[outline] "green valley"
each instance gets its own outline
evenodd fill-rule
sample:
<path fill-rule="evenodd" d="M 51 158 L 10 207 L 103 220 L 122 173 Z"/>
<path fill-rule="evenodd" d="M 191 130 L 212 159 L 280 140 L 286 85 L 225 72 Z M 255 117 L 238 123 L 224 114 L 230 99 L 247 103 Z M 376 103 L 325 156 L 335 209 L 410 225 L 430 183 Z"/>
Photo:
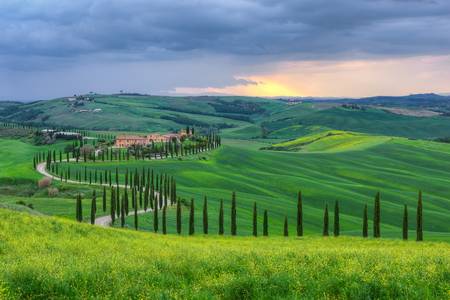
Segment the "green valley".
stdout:
<path fill-rule="evenodd" d="M 76 112 L 73 120 L 64 113 L 67 101 L 63 99 L 19 105 L 15 109 L 52 111 L 62 109 L 58 117 L 42 120 L 40 116 L 28 123 L 6 123 L 0 131 L 0 203 L 4 243 L 1 261 L 6 270 L 0 279 L 1 292 L 12 297 L 29 297 L 39 290 L 54 297 L 89 298 L 92 292 L 78 275 L 83 264 L 93 269 L 93 261 L 101 261 L 102 269 L 83 274 L 104 295 L 120 298 L 128 297 L 137 283 L 137 265 L 132 261 L 146 259 L 152 253 L 155 260 L 147 266 L 165 275 L 153 275 L 154 284 L 144 285 L 137 294 L 150 298 L 167 292 L 173 297 L 188 295 L 194 297 L 261 298 L 263 291 L 260 279 L 272 263 L 287 267 L 284 275 L 275 270 L 280 282 L 267 290 L 268 297 L 294 297 L 298 295 L 315 298 L 319 294 L 331 297 L 374 297 L 387 298 L 402 294 L 414 298 L 443 296 L 448 289 L 444 259 L 448 259 L 450 236 L 450 144 L 433 141 L 436 137 L 445 138 L 450 124 L 444 116 L 425 117 L 399 116 L 374 108 L 350 109 L 338 103 L 304 103 L 288 105 L 281 100 L 262 100 L 255 98 L 180 98 L 180 105 L 176 105 L 176 98 L 111 95 L 94 97 L 83 105 L 92 108 L 102 106 L 102 112 Z M 95 218 L 108 218 L 119 202 L 132 198 L 131 181 L 134 176 L 149 176 L 150 172 L 176 182 L 176 192 L 180 205 L 179 216 L 175 205 L 158 211 L 158 233 L 155 235 L 155 211 L 143 212 L 142 199 L 136 220 L 131 201 L 126 216 L 119 210 L 112 228 L 99 228 L 75 223 L 75 215 L 82 214 L 82 223 L 90 223 L 93 191 L 97 195 Z M 171 140 L 156 145 L 122 148 L 119 156 L 113 140 L 120 135 L 124 140 L 152 132 L 176 132 L 191 125 L 197 133 L 182 144 Z M 367 282 L 352 286 L 334 282 L 338 273 L 359 278 L 367 271 L 360 264 L 374 265 L 380 253 L 396 253 L 386 258 L 377 266 L 383 270 L 393 263 L 392 273 L 380 272 Z M 102 281 L 94 279 L 112 270 L 112 263 L 98 254 L 108 248 L 115 262 L 122 262 L 127 283 L 121 291 L 112 290 Z M 409 217 L 407 232 L 411 241 L 416 239 L 416 216 L 419 190 L 423 193 L 423 229 L 424 243 L 402 242 L 405 204 Z M 204 265 L 207 270 L 237 270 L 215 273 L 208 284 L 199 273 L 186 274 L 188 262 L 201 265 L 207 257 L 193 253 L 216 252 L 221 261 Z M 83 133 L 87 140 L 56 139 L 47 143 L 34 137 L 48 126 Z M 327 205 L 329 235 L 333 235 L 336 202 L 339 206 L 340 238 L 322 238 L 324 227 L 324 209 Z M 40 235 L 61 260 L 52 263 L 45 247 L 22 245 L 21 241 Z M 378 191 L 381 195 L 381 240 L 373 239 L 375 211 L 374 199 Z M 434 281 L 424 284 L 421 275 L 407 270 L 425 264 L 435 266 Z M 88 262 L 59 270 L 59 278 L 45 274 L 87 252 L 90 257 Z M 37 156 L 55 178 L 45 184 L 41 183 L 43 177 L 32 165 Z M 211 134 L 222 136 L 220 146 L 209 148 L 195 144 Z M 259 266 L 249 278 L 241 276 L 251 266 L 234 264 L 234 260 L 251 263 L 250 257 L 258 257 Z M 41 261 L 18 262 L 16 258 L 30 251 L 29 246 L 38 249 Z M 298 192 L 302 193 L 303 237 L 297 237 Z M 312 287 L 313 278 L 320 268 L 329 271 L 320 286 Z M 232 192 L 236 193 L 236 237 L 232 235 Z M 113 192 L 106 180 L 108 173 L 114 187 L 116 178 L 121 185 L 128 183 L 127 196 L 123 186 Z M 368 239 L 361 238 L 364 224 L 363 215 L 366 205 L 368 209 Z M 309 273 L 301 281 L 293 280 L 307 260 Z M 204 198 L 207 202 L 208 235 L 204 234 Z M 219 235 L 220 202 L 223 201 L 223 235 Z M 19 270 L 28 270 L 27 274 L 34 274 L 28 287 L 21 285 L 27 275 Z M 393 280 L 421 287 L 413 292 L 406 286 L 392 284 Z M 81 242 L 72 255 L 64 258 L 69 246 Z M 179 281 L 171 290 L 164 282 Z M 76 210 L 78 194 L 82 200 L 80 211 Z M 113 275 L 112 282 L 123 282 L 119 275 Z M 25 224 L 32 224 L 33 230 L 24 232 Z M 98 176 L 103 176 L 105 187 L 99 185 Z M 17 120 L 17 115 L 11 115 L 3 121 Z M 90 156 L 74 155 L 87 150 Z M 187 288 L 188 282 L 196 285 L 198 289 Z M 133 252 L 117 252 L 123 247 Z M 413 255 L 405 260 L 402 252 Z M 99 242 L 94 248 L 90 247 L 93 240 Z M 379 280 L 388 280 L 389 286 L 382 284 Z M 346 272 L 349 261 L 355 264 Z M 145 270 L 139 276 L 151 276 Z M 148 254 L 137 254 L 147 248 Z M 11 266 L 6 265 L 11 260 L 17 262 Z M 437 125 L 426 127 L 421 122 Z M 167 268 L 173 269 L 175 273 L 167 273 Z M 106 201 L 103 211 L 103 191 Z M 426 249 L 426 257 L 419 256 Z"/>

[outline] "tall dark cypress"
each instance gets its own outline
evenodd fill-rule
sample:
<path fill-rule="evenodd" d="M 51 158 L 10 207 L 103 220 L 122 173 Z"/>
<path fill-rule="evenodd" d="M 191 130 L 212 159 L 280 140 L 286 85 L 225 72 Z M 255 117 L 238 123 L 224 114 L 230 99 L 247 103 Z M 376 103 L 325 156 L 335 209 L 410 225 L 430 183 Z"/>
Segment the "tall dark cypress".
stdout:
<path fill-rule="evenodd" d="M 297 236 L 303 236 L 303 219 L 302 194 L 300 190 L 298 193 L 297 212 Z"/>
<path fill-rule="evenodd" d="M 288 230 L 289 232 L 288 225 L 288 218 L 289 217 L 285 216 L 284 225 L 284 236 L 287 237 L 289 235 Z"/>
<path fill-rule="evenodd" d="M 194 199 L 191 199 L 190 211 L 189 222 L 189 235 L 193 235 L 195 231 L 194 217 Z"/>
<path fill-rule="evenodd" d="M 96 209 L 96 192 L 94 189 L 91 204 L 91 213 L 90 220 L 92 225 L 96 224 L 95 223 Z"/>
<path fill-rule="evenodd" d="M 121 211 L 120 215 L 121 227 L 124 227 L 125 225 L 125 196 L 122 196 L 122 200 Z"/>
<path fill-rule="evenodd" d="M 204 199 L 203 212 L 203 232 L 204 234 L 208 234 L 208 207 L 207 198 L 205 195 Z"/>
<path fill-rule="evenodd" d="M 80 194 L 78 194 L 76 204 L 77 220 L 78 222 L 82 222 L 83 218 L 82 205 L 82 199 Z"/>
<path fill-rule="evenodd" d="M 408 214 L 407 205 L 404 205 L 403 217 L 402 228 L 402 234 L 403 240 L 408 240 Z"/>
<path fill-rule="evenodd" d="M 335 237 L 338 237 L 340 234 L 340 227 L 339 210 L 339 202 L 337 201 L 335 202 L 334 215 L 334 223 L 333 232 Z"/>
<path fill-rule="evenodd" d="M 253 209 L 253 236 L 257 237 L 258 233 L 257 222 L 257 206 L 256 202 L 254 202 Z"/>
<path fill-rule="evenodd" d="M 181 203 L 180 199 L 177 200 L 176 215 L 176 223 L 177 233 L 180 234 L 181 234 L 182 227 L 182 219 L 181 221 L 182 214 L 181 207 Z"/>
<path fill-rule="evenodd" d="M 111 198 L 110 209 L 111 221 L 112 219 L 112 224 L 114 224 L 116 216 L 116 202 L 115 191 L 114 187 L 111 187 Z"/>
<path fill-rule="evenodd" d="M 268 211 L 266 210 L 264 210 L 263 225 L 263 236 L 267 236 L 269 235 L 268 224 Z"/>
<path fill-rule="evenodd" d="M 364 207 L 363 216 L 363 223 L 362 236 L 365 238 L 369 237 L 368 236 L 368 210 L 367 203 Z"/>
<path fill-rule="evenodd" d="M 236 194 L 234 191 L 232 194 L 231 213 L 231 235 L 234 236 L 237 234 L 237 225 L 236 206 Z"/>
<path fill-rule="evenodd" d="M 167 207 L 165 205 L 162 210 L 162 230 L 163 234 L 167 234 L 167 228 L 166 211 Z"/>
<path fill-rule="evenodd" d="M 329 236 L 329 221 L 328 208 L 328 204 L 326 204 L 325 207 L 323 221 L 323 236 Z"/>
<path fill-rule="evenodd" d="M 219 217 L 219 232 L 218 230 L 219 235 L 223 235 L 224 233 L 224 214 L 223 199 L 220 200 Z"/>
<path fill-rule="evenodd" d="M 375 238 L 379 238 L 381 235 L 380 222 L 381 224 L 381 214 L 380 210 L 381 210 L 380 198 L 380 194 L 378 191 L 375 198 L 374 207 L 374 218 L 373 222 L 374 230 L 373 234 Z"/>
<path fill-rule="evenodd" d="M 103 186 L 102 204 L 103 213 L 104 212 L 106 212 L 106 201 L 107 203 L 106 196 L 106 188 L 107 187 Z"/>
<path fill-rule="evenodd" d="M 416 225 L 416 241 L 423 241 L 423 212 L 422 195 L 422 191 L 419 191 L 417 208 Z"/>
<path fill-rule="evenodd" d="M 121 208 L 122 204 L 121 206 L 120 193 L 120 189 L 117 185 L 116 190 L 116 208 L 117 218 L 120 218 L 121 210 Z"/>
<path fill-rule="evenodd" d="M 138 230 L 138 210 L 136 197 L 134 197 L 134 224 L 135 230 Z"/>
<path fill-rule="evenodd" d="M 156 196 L 154 199 L 154 210 L 153 208 L 154 216 L 153 220 L 154 222 L 153 226 L 154 228 L 154 232 L 158 232 L 159 227 L 158 212 L 159 209 L 158 204 L 158 200 Z"/>

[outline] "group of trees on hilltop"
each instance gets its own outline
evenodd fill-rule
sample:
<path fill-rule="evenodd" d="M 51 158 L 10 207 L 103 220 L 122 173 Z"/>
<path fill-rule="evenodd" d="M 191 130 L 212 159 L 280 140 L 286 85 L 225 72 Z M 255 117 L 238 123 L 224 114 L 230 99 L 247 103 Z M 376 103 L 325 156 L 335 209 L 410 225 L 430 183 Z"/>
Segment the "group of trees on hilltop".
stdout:
<path fill-rule="evenodd" d="M 212 133 L 205 136 L 198 136 L 188 142 L 181 142 L 174 140 L 162 143 L 153 143 L 147 146 L 135 145 L 126 149 L 115 149 L 107 147 L 96 150 L 94 146 L 89 144 L 83 144 L 79 142 L 75 142 L 67 148 L 67 152 L 53 150 L 49 150 L 37 153 L 33 158 L 33 167 L 35 168 L 38 163 L 45 161 L 47 165 L 47 169 L 50 169 L 51 165 L 56 163 L 69 162 L 71 158 L 77 162 L 82 161 L 86 162 L 89 161 L 94 162 L 99 161 L 103 162 L 108 161 L 128 161 L 132 159 L 136 160 L 153 159 L 192 155 L 207 151 L 212 150 L 221 146 L 221 139 L 219 135 Z"/>
<path fill-rule="evenodd" d="M 176 205 L 176 217 L 175 224 L 177 233 L 182 234 L 182 202 L 189 206 L 188 235 L 195 235 L 195 201 L 193 197 L 188 203 L 176 196 L 176 182 L 171 176 L 167 182 L 165 178 L 157 184 L 156 189 L 148 186 L 142 186 L 145 190 L 149 189 L 151 196 L 142 200 L 142 190 L 137 186 L 130 186 L 130 190 L 125 186 L 120 197 L 119 187 L 111 187 L 111 218 L 113 223 L 119 218 L 121 227 L 125 227 L 125 219 L 129 214 L 129 198 L 131 198 L 131 206 L 134 211 L 134 228 L 138 230 L 138 209 L 143 207 L 145 211 L 149 208 L 153 210 L 153 231 L 157 233 L 162 229 L 163 234 L 167 234 L 167 207 Z M 377 193 L 374 200 L 373 229 L 373 238 L 381 238 L 381 194 Z M 296 235 L 300 237 L 304 235 L 304 222 L 302 193 L 298 192 L 297 202 Z M 236 192 L 233 192 L 231 198 L 230 225 L 230 235 L 234 236 L 238 233 Z M 416 223 L 416 241 L 423 241 L 422 193 L 419 192 Z M 209 225 L 208 200 L 206 195 L 203 200 L 202 215 L 202 234 L 210 234 Z M 336 237 L 340 236 L 340 205 L 336 200 L 334 207 L 333 235 Z M 224 209 L 223 200 L 220 200 L 218 218 L 218 235 L 224 235 Z M 326 202 L 323 217 L 323 236 L 329 236 L 330 229 L 328 204 Z M 253 202 L 252 235 L 258 237 L 258 216 L 257 203 Z M 363 211 L 362 237 L 368 238 L 368 209 L 366 204 Z M 263 236 L 269 236 L 269 211 L 265 209 L 263 215 Z M 408 239 L 408 222 L 407 209 L 405 205 L 403 221 L 403 239 Z M 94 191 L 92 198 L 91 207 L 91 223 L 94 224 L 97 207 L 96 202 L 96 195 Z M 82 221 L 81 212 L 81 198 L 78 194 L 76 208 L 78 221 Z M 285 215 L 282 235 L 289 236 L 289 226 L 287 217 Z M 106 211 L 106 186 L 103 190 L 103 211 Z M 155 181 L 151 179 L 152 184 L 158 181 L 158 176 Z"/>

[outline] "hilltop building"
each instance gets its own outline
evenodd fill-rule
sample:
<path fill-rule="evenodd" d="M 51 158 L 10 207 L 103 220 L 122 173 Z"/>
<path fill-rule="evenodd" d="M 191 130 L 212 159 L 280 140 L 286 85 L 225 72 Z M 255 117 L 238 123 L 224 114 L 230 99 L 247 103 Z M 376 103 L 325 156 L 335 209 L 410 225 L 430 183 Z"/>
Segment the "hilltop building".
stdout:
<path fill-rule="evenodd" d="M 131 135 L 120 135 L 116 137 L 115 147 L 122 148 L 129 147 L 134 145 L 138 145 L 145 146 L 151 144 L 153 141 L 154 143 L 167 142 L 173 140 L 179 140 L 183 137 L 187 136 L 185 129 L 181 131 L 177 133 L 162 134 L 156 133 L 152 133 L 145 136 Z"/>

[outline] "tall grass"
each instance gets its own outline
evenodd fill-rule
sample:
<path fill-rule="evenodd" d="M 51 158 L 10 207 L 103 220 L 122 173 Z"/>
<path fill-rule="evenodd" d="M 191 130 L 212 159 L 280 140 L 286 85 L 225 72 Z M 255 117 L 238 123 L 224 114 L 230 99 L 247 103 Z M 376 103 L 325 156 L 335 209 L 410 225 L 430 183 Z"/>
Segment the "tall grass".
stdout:
<path fill-rule="evenodd" d="M 37 298 L 98 299 L 213 298 L 236 299 L 263 298 L 336 298 L 370 299 L 379 298 L 413 299 L 448 298 L 450 289 L 450 245 L 445 243 L 421 243 L 385 240 L 363 240 L 359 238 L 298 238 L 203 237 L 180 237 L 102 228 L 48 217 L 38 217 L 0 209 L 0 296 L 10 299 Z"/>

